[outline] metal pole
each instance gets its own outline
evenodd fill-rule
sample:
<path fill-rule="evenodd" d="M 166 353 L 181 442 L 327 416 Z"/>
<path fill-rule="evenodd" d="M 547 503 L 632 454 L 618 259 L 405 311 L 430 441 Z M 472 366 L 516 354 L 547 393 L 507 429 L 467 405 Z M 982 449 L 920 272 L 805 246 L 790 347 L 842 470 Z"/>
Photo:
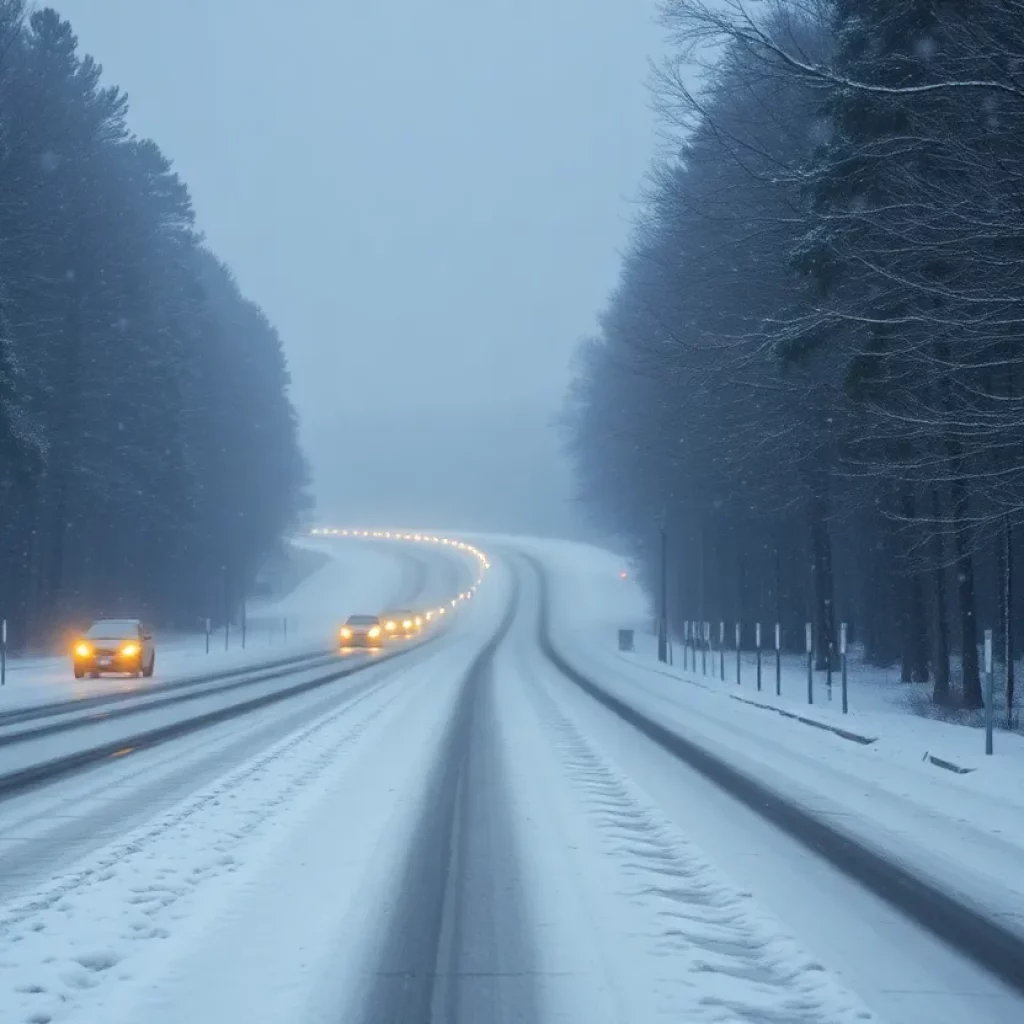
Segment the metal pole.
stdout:
<path fill-rule="evenodd" d="M 985 751 L 986 755 L 993 755 L 993 724 L 994 718 L 993 695 L 993 629 L 985 629 L 984 634 L 985 693 L 985 728 L 986 732 Z"/>
<path fill-rule="evenodd" d="M 833 642 L 830 640 L 828 644 L 828 649 L 827 653 L 828 661 L 826 675 L 828 699 L 831 703 L 833 690 L 832 669 L 832 662 L 834 655 L 834 649 Z"/>
<path fill-rule="evenodd" d="M 761 622 L 756 622 L 755 627 L 756 667 L 756 687 L 758 691 L 762 691 L 762 662 L 761 639 Z"/>
<path fill-rule="evenodd" d="M 741 685 L 741 654 L 740 650 L 741 642 L 741 625 L 738 621 L 735 625 L 735 640 L 736 662 L 736 681 L 737 685 Z"/>
<path fill-rule="evenodd" d="M 230 638 L 230 624 L 231 612 L 229 590 L 229 579 L 227 565 L 224 568 L 224 648 L 226 652 L 229 648 Z"/>
<path fill-rule="evenodd" d="M 720 670 L 720 679 L 723 683 L 725 679 L 724 651 L 725 639 L 725 621 L 720 622 L 719 638 Z"/>
<path fill-rule="evenodd" d="M 813 681 L 813 638 L 812 625 L 809 621 L 805 626 L 806 653 L 807 663 L 807 688 L 808 704 L 814 704 Z"/>
<path fill-rule="evenodd" d="M 665 522 L 663 516 L 660 526 L 660 585 L 659 608 L 658 655 L 659 662 L 664 663 L 668 662 L 667 639 L 667 543 Z"/>
<path fill-rule="evenodd" d="M 776 694 L 781 696 L 781 628 L 780 623 L 776 622 L 774 632 L 775 660 Z"/>
<path fill-rule="evenodd" d="M 847 655 L 847 625 L 844 621 L 840 626 L 841 670 L 842 711 L 844 714 L 848 713 L 848 678 Z"/>

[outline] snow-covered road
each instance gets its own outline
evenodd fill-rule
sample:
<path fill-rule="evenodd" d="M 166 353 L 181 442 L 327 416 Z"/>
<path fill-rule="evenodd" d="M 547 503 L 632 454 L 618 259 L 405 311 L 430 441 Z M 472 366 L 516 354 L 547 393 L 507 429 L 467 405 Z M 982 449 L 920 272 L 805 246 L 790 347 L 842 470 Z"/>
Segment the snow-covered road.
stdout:
<path fill-rule="evenodd" d="M 827 773 L 829 753 L 772 724 L 763 734 L 741 718 L 737 743 L 703 696 L 660 701 L 563 623 L 639 613 L 597 578 L 573 579 L 572 559 L 551 558 L 552 546 L 503 539 L 486 548 L 495 564 L 478 592 L 431 643 L 278 704 L 0 804 L 0 1020 L 89 1024 L 396 1022 L 715 1022 L 719 1024 L 835 1024 L 874 1020 L 898 1024 L 1018 1024 L 1024 1017 L 1022 994 L 897 910 L 892 893 L 882 898 L 592 696 L 543 644 L 542 587 L 547 580 L 552 641 L 601 688 L 747 770 L 760 757 L 765 784 L 786 786 L 789 762 Z M 859 828 L 871 824 L 847 764 L 823 817 L 833 822 L 845 798 Z M 981 863 L 973 883 L 991 897 L 997 878 L 992 862 Z"/>

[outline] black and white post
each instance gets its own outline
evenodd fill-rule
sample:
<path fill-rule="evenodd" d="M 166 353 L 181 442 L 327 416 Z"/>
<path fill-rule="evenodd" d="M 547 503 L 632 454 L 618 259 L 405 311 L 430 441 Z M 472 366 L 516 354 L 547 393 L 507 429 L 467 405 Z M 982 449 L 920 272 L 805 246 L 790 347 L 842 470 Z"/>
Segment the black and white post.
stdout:
<path fill-rule="evenodd" d="M 985 629 L 984 634 L 985 711 L 985 753 L 989 756 L 993 754 L 994 693 L 993 652 L 993 629 Z"/>
<path fill-rule="evenodd" d="M 735 625 L 735 642 L 736 664 L 736 684 L 741 686 L 741 625 L 738 621 Z"/>
<path fill-rule="evenodd" d="M 724 649 L 725 641 L 725 621 L 720 622 L 719 637 L 720 680 L 724 683 L 725 679 Z"/>
<path fill-rule="evenodd" d="M 755 625 L 756 670 L 756 687 L 758 691 L 762 691 L 762 653 L 761 630 L 761 623 L 758 621 Z"/>
<path fill-rule="evenodd" d="M 848 672 L 847 649 L 847 623 L 843 622 L 840 626 L 840 646 L 841 668 L 841 693 L 842 711 L 844 714 L 848 713 Z"/>
<path fill-rule="evenodd" d="M 781 695 L 781 625 L 776 621 L 774 631 L 776 696 Z"/>
<path fill-rule="evenodd" d="M 808 621 L 805 625 L 806 654 L 807 672 L 807 692 L 808 704 L 814 704 L 813 679 L 813 637 L 812 624 Z"/>

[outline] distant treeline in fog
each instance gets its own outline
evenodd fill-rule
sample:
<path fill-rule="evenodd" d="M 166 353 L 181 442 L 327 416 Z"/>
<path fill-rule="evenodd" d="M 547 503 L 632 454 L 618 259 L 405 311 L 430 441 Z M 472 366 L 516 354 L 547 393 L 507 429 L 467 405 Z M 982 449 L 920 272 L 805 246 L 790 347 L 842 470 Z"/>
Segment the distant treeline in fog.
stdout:
<path fill-rule="evenodd" d="M 676 631 L 689 619 L 743 621 L 745 644 L 753 643 L 753 623 L 782 621 L 786 646 L 802 650 L 805 621 L 813 622 L 819 669 L 845 620 L 874 664 L 901 663 L 905 681 L 931 682 L 936 702 L 980 706 L 979 654 L 984 628 L 994 628 L 998 662 L 1024 633 L 1012 576 L 1024 550 L 1024 4 L 979 0 L 969 5 L 931 0 L 817 0 L 769 4 L 662 0 L 672 53 L 655 77 L 655 100 L 676 154 L 653 169 L 646 205 L 599 332 L 581 349 L 578 378 L 567 412 L 582 495 L 603 527 L 629 540 L 650 582 L 658 579 L 659 522 L 665 521 L 669 556 L 669 607 Z"/>
<path fill-rule="evenodd" d="M 0 615 L 9 619 L 12 643 L 46 642 L 70 622 L 102 615 L 136 615 L 156 624 L 192 625 L 232 603 L 301 509 L 306 471 L 297 443 L 295 415 L 287 397 L 288 377 L 278 333 L 259 309 L 241 294 L 229 269 L 205 248 L 194 222 L 189 192 L 155 143 L 135 136 L 127 129 L 125 94 L 102 80 L 100 65 L 79 51 L 71 26 L 48 8 L 28 14 L 22 0 L 0 0 Z"/>

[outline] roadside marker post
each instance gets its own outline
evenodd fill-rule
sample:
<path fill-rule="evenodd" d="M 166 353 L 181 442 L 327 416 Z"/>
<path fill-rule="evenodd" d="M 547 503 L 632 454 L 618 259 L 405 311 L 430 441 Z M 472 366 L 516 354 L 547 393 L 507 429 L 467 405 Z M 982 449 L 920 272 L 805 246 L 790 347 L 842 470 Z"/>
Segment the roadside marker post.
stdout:
<path fill-rule="evenodd" d="M 985 706 L 985 729 L 986 733 L 985 750 L 986 755 L 991 756 L 993 752 L 994 693 L 993 652 L 993 629 L 986 629 L 984 633 Z"/>
<path fill-rule="evenodd" d="M 5 617 L 0 624 L 0 687 L 6 684 L 7 640 L 7 621 Z"/>
<path fill-rule="evenodd" d="M 844 714 L 848 713 L 848 679 L 847 656 L 847 622 L 842 622 L 840 628 L 841 681 L 841 688 L 842 710 Z"/>
<path fill-rule="evenodd" d="M 709 630 L 709 623 L 704 621 L 701 625 L 701 631 L 702 675 L 706 677 L 707 673 L 707 661 Z"/>
<path fill-rule="evenodd" d="M 756 666 L 756 687 L 758 691 L 762 691 L 762 651 L 761 628 L 761 622 L 756 622 L 755 628 Z"/>
<path fill-rule="evenodd" d="M 740 650 L 741 644 L 741 625 L 738 621 L 735 625 L 735 641 L 736 663 L 736 681 L 737 685 L 741 685 L 741 654 Z"/>
<path fill-rule="evenodd" d="M 781 627 L 780 623 L 776 622 L 774 632 L 775 660 L 776 690 L 776 696 L 781 695 Z"/>
<path fill-rule="evenodd" d="M 205 620 L 205 653 L 210 654 L 211 624 L 212 626 L 211 620 L 208 616 Z"/>
<path fill-rule="evenodd" d="M 720 673 L 720 679 L 723 683 L 725 680 L 724 650 L 725 640 L 725 621 L 720 622 L 719 637 Z"/>
<path fill-rule="evenodd" d="M 807 661 L 807 688 L 808 704 L 814 704 L 813 679 L 813 636 L 812 625 L 809 621 L 805 626 L 806 655 Z"/>

